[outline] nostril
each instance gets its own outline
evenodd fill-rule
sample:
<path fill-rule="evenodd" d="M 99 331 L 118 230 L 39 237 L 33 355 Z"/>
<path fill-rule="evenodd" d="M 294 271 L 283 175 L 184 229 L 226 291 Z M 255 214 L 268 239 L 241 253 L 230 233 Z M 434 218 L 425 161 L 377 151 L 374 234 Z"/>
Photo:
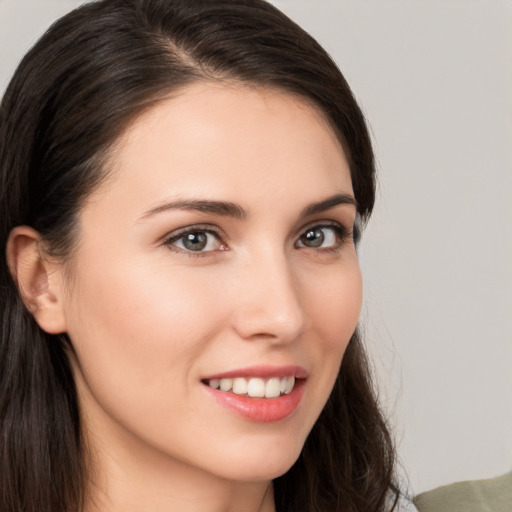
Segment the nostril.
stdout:
<path fill-rule="evenodd" d="M 238 313 L 233 323 L 237 334 L 245 339 L 266 341 L 274 343 L 284 343 L 292 341 L 300 335 L 304 328 L 305 323 L 302 316 L 298 316 L 295 318 L 285 318 L 274 315 L 270 315 L 263 312 L 252 312 L 247 311 Z"/>

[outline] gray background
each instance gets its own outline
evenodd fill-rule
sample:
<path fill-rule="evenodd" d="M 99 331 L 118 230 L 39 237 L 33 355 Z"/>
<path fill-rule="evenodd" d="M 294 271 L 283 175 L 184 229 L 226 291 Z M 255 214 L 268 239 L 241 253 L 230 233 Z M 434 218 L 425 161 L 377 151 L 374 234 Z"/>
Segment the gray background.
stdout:
<path fill-rule="evenodd" d="M 457 480 L 489 477 L 512 470 L 512 62 L 512 1 L 504 0 L 274 0 L 276 4 L 308 30 L 332 53 L 363 106 L 373 133 L 380 173 L 379 198 L 374 218 L 366 231 L 360 253 L 365 279 L 365 303 L 362 323 L 374 360 L 382 398 L 397 433 L 401 460 L 412 491 L 416 492 Z M 74 0 L 0 0 L 0 92 L 4 89 L 20 58 L 53 19 L 80 3 Z"/>

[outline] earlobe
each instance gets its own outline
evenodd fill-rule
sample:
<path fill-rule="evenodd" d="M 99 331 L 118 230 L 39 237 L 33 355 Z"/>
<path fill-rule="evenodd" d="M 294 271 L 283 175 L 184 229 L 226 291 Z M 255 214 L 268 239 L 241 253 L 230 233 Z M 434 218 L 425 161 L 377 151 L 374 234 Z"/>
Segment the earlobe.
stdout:
<path fill-rule="evenodd" d="M 66 331 L 66 325 L 63 302 L 62 286 L 60 280 L 60 267 L 48 260 L 41 249 L 41 238 L 38 232 L 27 226 L 18 226 L 11 231 L 7 245 L 7 256 L 9 268 L 14 280 L 17 285 L 24 302 L 40 327 L 45 331 L 51 334 L 58 334 Z"/>

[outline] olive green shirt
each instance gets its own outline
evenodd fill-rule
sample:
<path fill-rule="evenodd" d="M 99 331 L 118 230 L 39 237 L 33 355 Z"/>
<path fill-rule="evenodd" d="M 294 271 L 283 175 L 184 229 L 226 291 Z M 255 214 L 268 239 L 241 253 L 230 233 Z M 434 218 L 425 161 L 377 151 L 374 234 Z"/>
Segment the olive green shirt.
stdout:
<path fill-rule="evenodd" d="M 413 501 L 420 512 L 512 512 L 512 473 L 493 478 L 482 480 L 460 482 L 438 488 L 418 495 Z"/>

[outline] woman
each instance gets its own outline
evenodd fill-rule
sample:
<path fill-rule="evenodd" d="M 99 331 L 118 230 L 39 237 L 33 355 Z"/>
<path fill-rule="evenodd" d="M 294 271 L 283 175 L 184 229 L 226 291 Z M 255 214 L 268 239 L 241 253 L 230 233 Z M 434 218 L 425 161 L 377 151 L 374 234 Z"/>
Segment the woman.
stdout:
<path fill-rule="evenodd" d="M 0 505 L 2 511 L 228 510 L 233 511 L 385 511 L 397 507 L 392 442 L 374 396 L 363 349 L 355 331 L 361 304 L 361 281 L 355 248 L 360 223 L 367 221 L 374 203 L 374 166 L 372 149 L 364 119 L 342 75 L 321 47 L 275 8 L 262 1 L 106 0 L 85 5 L 57 22 L 26 56 L 6 91 L 0 110 L 2 286 Z"/>

